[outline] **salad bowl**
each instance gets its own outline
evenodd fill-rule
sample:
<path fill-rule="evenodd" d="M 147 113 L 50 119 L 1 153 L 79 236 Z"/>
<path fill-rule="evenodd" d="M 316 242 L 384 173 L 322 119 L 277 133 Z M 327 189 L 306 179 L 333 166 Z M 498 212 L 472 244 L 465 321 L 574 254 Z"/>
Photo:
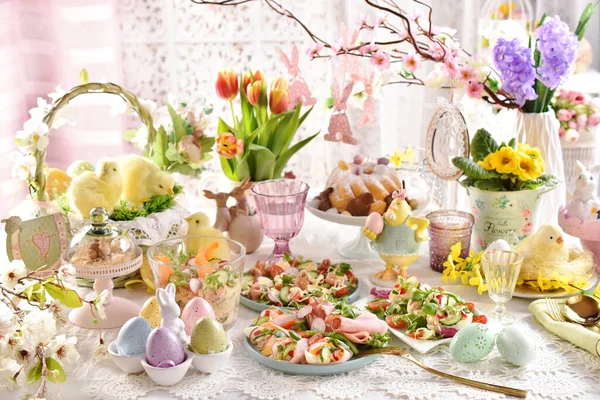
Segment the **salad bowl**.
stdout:
<path fill-rule="evenodd" d="M 226 330 L 232 327 L 236 323 L 239 307 L 243 271 L 246 253 L 243 245 L 235 241 L 221 237 L 195 236 L 182 236 L 159 242 L 149 248 L 147 254 L 154 282 L 156 288 L 165 288 L 170 283 L 176 286 L 175 300 L 182 311 L 188 302 L 197 296 L 206 300 L 212 307 L 215 313 L 217 321 L 221 323 Z"/>

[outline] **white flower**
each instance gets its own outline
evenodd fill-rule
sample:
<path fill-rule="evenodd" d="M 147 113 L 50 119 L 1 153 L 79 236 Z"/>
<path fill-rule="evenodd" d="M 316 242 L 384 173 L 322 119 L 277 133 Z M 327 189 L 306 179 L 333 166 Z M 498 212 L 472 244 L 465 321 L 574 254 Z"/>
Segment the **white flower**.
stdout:
<path fill-rule="evenodd" d="M 109 358 L 109 355 L 106 344 L 99 344 L 94 351 L 92 357 L 93 361 L 96 363 L 103 361 Z"/>
<path fill-rule="evenodd" d="M 439 88 L 447 82 L 449 78 L 447 74 L 443 69 L 443 64 L 437 63 L 433 70 L 432 70 L 424 80 L 425 86 L 433 88 Z"/>
<path fill-rule="evenodd" d="M 50 356 L 56 359 L 63 364 L 69 364 L 73 365 L 77 362 L 80 356 L 75 346 L 77 342 L 77 337 L 71 337 L 67 338 L 66 335 L 59 335 L 53 339 L 50 343 L 48 347 L 50 352 Z"/>
<path fill-rule="evenodd" d="M 25 277 L 28 273 L 25 265 L 22 260 L 14 260 L 9 264 L 4 263 L 0 268 L 0 283 L 4 286 L 10 289 L 14 289 L 18 284 L 18 280 Z"/>
<path fill-rule="evenodd" d="M 65 283 L 71 284 L 75 285 L 76 283 L 75 273 L 75 269 L 72 265 L 68 264 L 65 264 L 59 268 L 58 275 L 59 279 Z"/>
<path fill-rule="evenodd" d="M 9 358 L 0 358 L 0 388 L 7 389 L 15 389 L 15 383 L 13 379 L 16 374 L 22 369 L 22 366 L 14 360 Z"/>
<path fill-rule="evenodd" d="M 34 176 L 36 168 L 36 160 L 34 156 L 30 155 L 26 155 L 16 151 L 9 154 L 9 159 L 13 164 L 11 173 L 12 177 L 22 181 L 28 180 L 30 176 Z"/>
<path fill-rule="evenodd" d="M 106 315 L 105 308 L 109 300 L 110 292 L 108 289 L 104 289 L 96 299 L 94 299 L 94 306 L 98 315 L 99 319 L 103 319 L 102 320 L 106 319 Z"/>
<path fill-rule="evenodd" d="M 22 152 L 27 153 L 31 152 L 35 150 L 42 151 L 46 149 L 49 143 L 48 135 L 49 129 L 45 123 L 36 124 L 35 120 L 31 119 L 25 123 L 24 130 L 17 132 L 15 142 L 17 146 Z"/>
<path fill-rule="evenodd" d="M 35 347 L 39 344 L 47 344 L 56 334 L 57 328 L 53 313 L 47 310 L 39 311 L 35 309 L 31 311 L 24 317 L 21 330 L 25 343 L 31 347 Z"/>
<path fill-rule="evenodd" d="M 55 92 L 51 93 L 48 94 L 48 96 L 52 101 L 53 103 L 57 100 L 62 97 L 67 93 L 66 91 L 62 89 L 62 88 L 60 84 L 55 87 Z"/>
<path fill-rule="evenodd" d="M 131 142 L 137 147 L 141 149 L 145 149 L 148 143 L 148 140 L 149 136 L 148 131 L 145 125 L 142 125 L 137 131 L 135 136 L 134 137 Z"/>

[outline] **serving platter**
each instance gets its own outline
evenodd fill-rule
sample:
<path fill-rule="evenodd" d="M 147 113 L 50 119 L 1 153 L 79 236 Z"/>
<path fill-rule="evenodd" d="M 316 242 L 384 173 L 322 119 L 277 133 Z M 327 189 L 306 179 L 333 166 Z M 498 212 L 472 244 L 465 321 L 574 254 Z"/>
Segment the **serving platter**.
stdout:
<path fill-rule="evenodd" d="M 294 364 L 269 358 L 261 354 L 249 340 L 246 338 L 243 340 L 245 352 L 249 355 L 249 357 L 267 367 L 287 374 L 313 376 L 324 376 L 340 374 L 356 370 L 367 366 L 372 363 L 380 357 L 380 355 L 371 355 L 359 358 L 352 358 L 348 361 L 340 363 L 316 365 L 310 364 Z"/>
<path fill-rule="evenodd" d="M 265 304 L 257 302 L 248 298 L 244 296 L 241 296 L 240 299 L 241 304 L 255 311 L 260 312 L 271 307 L 271 304 Z M 347 299 L 348 303 L 353 303 L 359 298 L 360 294 L 361 282 L 359 278 L 357 278 L 357 285 L 349 294 Z M 284 309 L 294 309 L 289 307 L 277 307 Z"/>

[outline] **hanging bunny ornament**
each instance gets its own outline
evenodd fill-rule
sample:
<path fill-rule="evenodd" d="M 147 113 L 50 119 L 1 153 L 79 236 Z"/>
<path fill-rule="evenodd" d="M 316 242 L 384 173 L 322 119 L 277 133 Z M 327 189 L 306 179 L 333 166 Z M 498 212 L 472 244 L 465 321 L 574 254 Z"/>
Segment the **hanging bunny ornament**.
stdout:
<path fill-rule="evenodd" d="M 359 34 L 358 30 L 349 31 L 345 24 L 343 22 L 340 26 L 341 37 L 338 42 L 334 46 L 334 50 L 337 53 L 340 60 L 339 70 L 344 72 L 344 74 L 348 74 L 354 79 L 360 75 L 358 60 L 356 56 L 343 54 L 348 50 L 356 46 Z"/>
<path fill-rule="evenodd" d="M 364 100 L 363 110 L 357 127 L 361 128 L 367 125 L 377 123 L 375 101 L 373 95 L 373 82 L 375 74 L 373 70 L 370 75 L 366 76 L 366 73 L 363 77 L 365 101 Z"/>
<path fill-rule="evenodd" d="M 298 65 L 299 59 L 297 46 L 295 44 L 292 49 L 291 59 L 288 59 L 287 55 L 279 48 L 280 59 L 287 69 L 290 76 L 289 103 L 290 109 L 291 109 L 301 103 L 305 106 L 311 106 L 316 104 L 316 99 L 311 96 L 311 92 L 306 82 L 300 75 L 300 70 Z"/>
<path fill-rule="evenodd" d="M 352 132 L 346 111 L 346 104 L 348 99 L 352 92 L 354 82 L 349 82 L 341 92 L 338 80 L 343 83 L 343 74 L 333 79 L 332 85 L 332 89 L 334 100 L 334 109 L 329 123 L 328 132 L 323 138 L 327 141 L 337 142 L 341 141 L 348 144 L 355 145 L 357 144 L 357 140 L 353 137 Z"/>
<path fill-rule="evenodd" d="M 165 289 L 159 288 L 156 292 L 156 296 L 158 300 L 160 312 L 162 318 L 160 326 L 165 327 L 169 329 L 179 336 L 183 343 L 187 343 L 188 339 L 185 330 L 185 323 L 179 318 L 180 314 L 180 308 L 177 304 L 175 299 L 176 289 L 174 283 L 169 283 Z"/>

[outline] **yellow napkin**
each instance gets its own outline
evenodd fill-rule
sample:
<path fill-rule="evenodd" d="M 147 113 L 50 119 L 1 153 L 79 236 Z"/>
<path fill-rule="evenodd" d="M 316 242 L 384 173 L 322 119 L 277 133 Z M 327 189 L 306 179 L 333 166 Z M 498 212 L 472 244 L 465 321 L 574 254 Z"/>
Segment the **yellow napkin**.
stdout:
<path fill-rule="evenodd" d="M 579 347 L 584 349 L 600 358 L 600 334 L 597 327 L 585 327 L 574 323 L 566 322 L 558 322 L 552 319 L 548 313 L 545 299 L 540 299 L 530 303 L 529 310 L 534 316 L 547 330 Z M 559 305 L 563 305 L 566 300 L 556 299 Z"/>

